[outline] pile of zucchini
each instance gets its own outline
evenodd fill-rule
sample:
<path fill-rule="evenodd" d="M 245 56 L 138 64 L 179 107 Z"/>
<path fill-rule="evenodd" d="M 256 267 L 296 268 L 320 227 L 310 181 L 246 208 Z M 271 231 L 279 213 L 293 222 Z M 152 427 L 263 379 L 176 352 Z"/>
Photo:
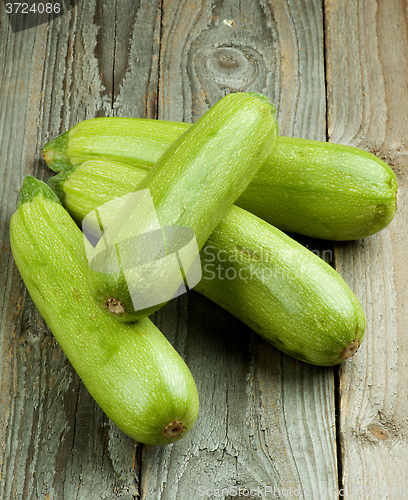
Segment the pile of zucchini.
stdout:
<path fill-rule="evenodd" d="M 281 231 L 294 232 L 323 239 L 346 240 L 364 238 L 388 226 L 396 211 L 397 180 L 389 166 L 375 156 L 360 149 L 317 141 L 279 137 L 274 107 L 262 93 L 232 93 L 222 99 L 194 124 L 131 118 L 101 118 L 86 120 L 44 145 L 43 155 L 49 168 L 58 173 L 46 184 L 29 175 L 24 179 L 16 212 L 11 219 L 11 245 L 15 261 L 27 288 L 46 323 L 92 396 L 115 424 L 135 440 L 149 445 L 171 444 L 191 431 L 200 408 L 196 386 L 187 365 L 147 316 L 166 304 L 166 300 L 142 308 L 135 303 L 134 296 L 147 299 L 159 290 L 169 288 L 176 296 L 180 283 L 170 283 L 166 266 L 150 266 L 150 262 L 165 262 L 180 242 L 168 240 L 170 232 L 162 232 L 166 243 L 160 252 L 148 237 L 136 264 L 132 269 L 124 264 L 133 258 L 134 243 L 140 235 L 151 234 L 156 220 L 162 228 L 189 228 L 200 256 L 202 277 L 194 289 L 230 312 L 277 348 L 304 362 L 324 366 L 338 365 L 356 352 L 364 338 L 365 318 L 360 302 L 342 278 L 331 266 Z M 132 199 L 134 193 L 149 192 L 157 220 Z M 193 263 L 189 260 L 179 261 L 184 279 Z M 79 227 L 86 219 L 89 232 L 99 238 L 85 237 Z"/>

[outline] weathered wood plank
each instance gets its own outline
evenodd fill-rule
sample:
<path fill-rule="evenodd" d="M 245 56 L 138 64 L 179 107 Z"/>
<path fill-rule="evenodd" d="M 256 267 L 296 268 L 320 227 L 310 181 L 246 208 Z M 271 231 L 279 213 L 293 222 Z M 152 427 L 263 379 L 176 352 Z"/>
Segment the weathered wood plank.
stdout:
<path fill-rule="evenodd" d="M 200 416 L 195 427 L 186 438 L 173 446 L 160 449 L 144 449 L 141 473 L 141 496 L 147 499 L 194 499 L 207 488 L 215 496 L 218 488 L 220 498 L 235 498 L 233 487 L 260 489 L 263 498 L 272 498 L 274 488 L 278 498 L 284 498 L 290 487 L 301 498 L 306 498 L 311 490 L 324 490 L 335 496 L 337 485 L 333 373 L 331 369 L 314 368 L 284 356 L 215 305 L 192 293 L 159 312 L 155 321 L 168 335 L 174 308 L 186 308 L 187 314 L 179 310 L 177 329 L 183 352 L 197 382 L 201 400 Z M 158 118 L 193 121 L 229 91 L 248 90 L 265 92 L 278 106 L 281 133 L 325 140 L 325 96 L 323 46 L 323 22 L 320 2 L 307 1 L 235 2 L 190 0 L 182 1 L 163 1 Z"/>
<path fill-rule="evenodd" d="M 408 347 L 406 328 L 408 317 L 408 283 L 406 278 L 408 234 L 407 205 L 408 198 L 406 177 L 408 122 L 408 41 L 408 15 L 406 2 L 397 0 L 357 2 L 345 0 L 337 2 L 326 0 L 328 109 L 330 140 L 359 146 L 378 154 L 394 168 L 399 182 L 398 207 L 397 215 L 388 228 L 377 235 L 360 241 L 336 246 L 336 267 L 354 289 L 365 308 L 367 319 L 366 339 L 359 353 L 342 367 L 340 373 L 340 433 L 343 469 L 342 482 L 349 499 L 376 498 L 405 498 L 408 494 L 408 464 L 407 431 L 408 396 L 406 391 Z"/>
<path fill-rule="evenodd" d="M 138 493 L 139 451 L 137 444 L 113 426 L 90 396 L 74 372 L 29 298 L 11 256 L 9 245 L 9 220 L 15 208 L 22 179 L 29 173 L 46 180 L 50 174 L 41 158 L 41 149 L 46 140 L 57 135 L 81 120 L 103 114 L 113 115 L 112 95 L 115 91 L 112 47 L 116 49 L 118 77 L 115 81 L 119 85 L 126 67 L 127 51 L 121 33 L 125 32 L 128 42 L 130 26 L 136 26 L 134 37 L 141 39 L 143 32 L 155 33 L 157 26 L 157 12 L 143 1 L 138 8 L 116 9 L 111 3 L 86 0 L 67 14 L 49 24 L 14 34 L 10 30 L 3 3 L 0 7 L 1 22 L 0 37 L 0 113 L 1 243 L 1 321 L 0 478 L 0 498 L 60 499 L 129 498 Z M 141 79 L 132 90 L 132 106 L 138 106 L 144 116 L 146 96 L 157 83 L 157 77 Z M 155 67 L 151 55 L 153 43 L 148 38 L 138 46 L 139 70 L 143 75 L 154 75 Z M 107 13 L 115 12 L 116 34 L 106 18 Z M 140 11 L 144 27 L 138 25 Z"/>
<path fill-rule="evenodd" d="M 142 1 L 127 5 L 114 4 L 85 1 L 67 16 L 47 25 L 14 35 L 8 29 L 2 4 L 0 38 L 0 125 L 1 210 L 2 358 L 1 385 L 1 495 L 5 498 L 129 498 L 138 493 L 139 465 L 142 498 L 196 498 L 199 485 L 212 489 L 235 486 L 259 488 L 269 485 L 278 489 L 301 488 L 299 498 L 308 497 L 307 488 L 334 491 L 336 484 L 333 384 L 332 370 L 312 368 L 282 355 L 228 315 L 193 292 L 174 301 L 156 315 L 155 320 L 186 359 L 198 383 L 202 399 L 201 415 L 194 431 L 177 445 L 165 448 L 138 447 L 110 424 L 81 385 L 27 296 L 11 259 L 8 241 L 8 220 L 14 209 L 21 180 L 27 172 L 45 178 L 49 175 L 40 160 L 40 149 L 47 138 L 61 132 L 84 118 L 105 114 L 157 116 L 157 84 L 160 75 L 159 117 L 194 121 L 226 92 L 243 89 L 263 91 L 277 103 L 282 134 L 325 139 L 325 116 L 321 2 L 302 1 L 244 2 L 164 1 L 162 19 L 159 2 Z M 387 231 L 361 242 L 337 246 L 337 267 L 366 307 L 368 322 L 367 340 L 358 355 L 341 369 L 341 430 L 344 485 L 351 491 L 349 498 L 364 498 L 352 493 L 357 469 L 366 487 L 406 487 L 406 367 L 407 341 L 403 338 L 406 319 L 406 183 L 402 167 L 406 165 L 407 55 L 406 4 L 395 2 L 328 2 L 326 6 L 328 69 L 329 132 L 332 140 L 361 146 L 384 156 L 400 174 L 399 214 Z M 116 22 L 116 31 L 107 18 L 111 15 Z"/>
<path fill-rule="evenodd" d="M 141 0 L 138 4 L 138 9 L 134 11 L 134 17 L 129 37 L 123 36 L 128 33 L 127 22 L 128 10 L 133 3 L 125 0 L 117 0 L 117 13 L 121 16 L 117 26 L 114 71 L 114 115 L 121 116 L 157 118 L 157 102 L 161 20 L 161 0 Z"/>

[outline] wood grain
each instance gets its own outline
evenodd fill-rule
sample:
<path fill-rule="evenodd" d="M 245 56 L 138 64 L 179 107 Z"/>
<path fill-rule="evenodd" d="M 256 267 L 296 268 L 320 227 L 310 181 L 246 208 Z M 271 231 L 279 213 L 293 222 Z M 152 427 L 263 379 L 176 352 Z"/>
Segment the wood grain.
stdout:
<path fill-rule="evenodd" d="M 367 318 L 366 339 L 359 353 L 340 369 L 340 427 L 342 474 L 342 485 L 348 493 L 345 497 L 352 499 L 373 498 L 404 498 L 408 493 L 407 411 L 408 401 L 406 388 L 408 348 L 406 328 L 408 318 L 407 253 L 408 222 L 406 212 L 408 199 L 406 173 L 407 162 L 408 62 L 407 3 L 403 1 L 353 2 L 346 0 L 339 2 L 326 1 L 328 109 L 330 140 L 356 145 L 375 153 L 387 161 L 397 174 L 399 186 L 397 215 L 390 226 L 375 236 L 356 242 L 337 246 L 335 257 L 336 267 L 352 286 L 364 306 Z"/>
<path fill-rule="evenodd" d="M 192 122 L 228 92 L 242 90 L 264 92 L 277 107 L 281 135 L 298 136 L 321 140 L 326 138 L 323 42 L 323 23 L 320 3 L 307 0 L 296 2 L 290 0 L 262 1 L 243 0 L 238 2 L 217 1 L 213 2 L 168 0 L 163 2 L 163 37 L 161 47 L 160 97 L 159 118 Z"/>
<path fill-rule="evenodd" d="M 407 488 L 407 376 L 408 342 L 404 326 L 408 323 L 407 244 L 408 224 L 407 217 L 408 55 L 407 4 L 405 0 L 324 0 L 305 0 L 136 0 L 83 0 L 71 11 L 51 23 L 14 34 L 9 27 L 3 2 L 0 6 L 0 221 L 1 384 L 0 389 L 0 498 L 63 499 L 181 500 L 202 497 L 200 487 L 211 491 L 213 497 L 231 500 L 259 487 L 262 498 L 310 498 L 312 490 L 327 498 L 338 498 L 337 487 L 346 488 L 346 500 L 372 498 L 371 491 L 378 491 L 377 498 L 404 497 L 402 488 Z M 40 157 L 43 144 L 83 119 L 99 116 L 142 116 L 193 122 L 228 92 L 243 90 L 263 91 L 277 106 L 281 134 L 322 140 L 326 139 L 326 103 L 329 140 L 354 145 L 375 152 L 393 167 L 399 179 L 398 214 L 390 226 L 379 234 L 354 243 L 336 244 L 334 264 L 362 301 L 367 317 L 367 338 L 357 355 L 343 365 L 338 374 L 339 423 L 336 435 L 334 370 L 309 366 L 283 355 L 227 313 L 193 292 L 173 300 L 152 318 L 186 360 L 197 382 L 201 403 L 200 417 L 191 433 L 175 445 L 158 448 L 138 445 L 112 425 L 84 388 L 26 293 L 10 253 L 8 231 L 23 177 L 29 173 L 46 180 L 50 174 Z M 311 249 L 330 250 L 332 244 L 299 237 Z"/>
<path fill-rule="evenodd" d="M 121 20 L 117 24 L 116 35 L 115 62 L 113 70 L 114 86 L 114 101 L 113 106 L 115 116 L 157 118 L 157 101 L 159 70 L 160 36 L 161 30 L 161 5 L 159 0 L 141 0 L 132 19 L 132 27 L 127 40 L 126 38 L 128 22 L 128 8 L 134 3 L 123 0 L 116 0 L 116 11 Z"/>
<path fill-rule="evenodd" d="M 15 209 L 22 178 L 29 173 L 46 180 L 50 174 L 41 158 L 41 150 L 46 140 L 59 134 L 83 119 L 105 114 L 113 115 L 112 96 L 114 90 L 111 46 L 115 48 L 115 38 L 111 42 L 112 28 L 105 16 L 112 13 L 110 2 L 100 3 L 86 0 L 64 16 L 46 25 L 13 34 L 9 28 L 3 3 L 1 7 L 0 53 L 1 67 L 0 121 L 1 197 L 1 321 L 0 478 L 0 498 L 61 499 L 130 498 L 138 492 L 140 454 L 136 443 L 117 429 L 95 403 L 74 372 L 29 298 L 11 256 L 9 245 L 9 220 Z M 137 22 L 130 8 L 117 10 L 115 22 L 118 29 Z M 133 90 L 133 99 L 139 103 L 144 102 L 147 89 L 142 83 Z M 119 68 L 123 74 L 126 50 L 121 48 L 122 38 L 117 44 L 116 52 L 121 53 Z M 147 8 L 144 17 L 144 29 L 148 30 L 149 12 Z M 157 23 L 154 15 L 151 22 L 153 33 Z M 148 50 L 153 50 L 149 41 Z M 95 23 L 102 20 L 102 26 Z"/>
<path fill-rule="evenodd" d="M 333 370 L 312 367 L 288 358 L 259 338 L 229 315 L 201 297 L 190 294 L 180 299 L 186 306 L 188 321 L 179 313 L 177 321 L 188 363 L 197 382 L 201 403 L 200 415 L 194 430 L 176 446 L 163 449 L 144 449 L 141 473 L 141 498 L 150 499 L 196 498 L 203 489 L 222 498 L 236 498 L 233 487 L 260 489 L 264 498 L 272 498 L 273 490 L 282 499 L 291 487 L 300 498 L 306 498 L 310 489 L 322 489 L 336 495 L 337 481 Z M 232 91 L 247 90 L 263 92 L 277 103 L 282 133 L 325 139 L 325 101 L 322 10 L 317 2 L 208 2 L 187 0 L 163 2 L 158 111 L 158 118 L 193 122 L 224 95 Z M 168 318 L 164 323 L 157 319 L 158 326 L 167 333 Z M 168 308 L 158 313 L 167 318 Z"/>
<path fill-rule="evenodd" d="M 309 367 L 285 357 L 222 310 L 193 294 L 174 301 L 156 315 L 155 321 L 183 355 L 197 380 L 202 400 L 200 418 L 195 429 L 176 446 L 161 448 L 138 447 L 110 424 L 82 386 L 25 293 L 14 266 L 4 274 L 9 283 L 3 351 L 4 423 L 2 441 L 4 449 L 2 488 L 6 499 L 23 495 L 30 498 L 128 498 L 140 492 L 143 498 L 192 498 L 200 485 L 210 488 L 223 487 L 301 489 L 303 498 L 309 487 L 336 487 L 334 434 L 333 379 L 331 370 Z M 10 86 L 31 89 L 30 99 L 13 98 L 16 106 L 28 108 L 37 126 L 23 120 L 19 132 L 36 134 L 26 158 L 36 158 L 35 169 L 28 170 L 43 179 L 49 175 L 40 159 L 40 150 L 45 140 L 62 132 L 80 120 L 100 115 L 156 116 L 194 121 L 225 93 L 234 90 L 262 90 L 278 104 L 282 132 L 323 139 L 325 109 L 322 43 L 322 15 L 320 6 L 312 2 L 240 3 L 164 2 L 161 10 L 159 3 L 140 2 L 128 8 L 88 0 L 54 23 L 17 35 L 9 34 L 3 45 L 22 44 L 18 37 L 31 36 L 27 41 L 34 54 L 28 60 L 37 60 L 34 89 L 26 88 L 24 71 L 17 73 Z M 13 181 L 14 197 L 7 205 L 11 216 L 23 174 L 17 158 L 18 181 Z M 35 323 L 39 339 L 30 351 L 31 329 Z M 26 55 L 20 52 L 16 57 L 23 67 Z M 122 26 L 129 39 L 118 37 Z M 106 17 L 113 17 L 116 23 L 115 31 Z"/>

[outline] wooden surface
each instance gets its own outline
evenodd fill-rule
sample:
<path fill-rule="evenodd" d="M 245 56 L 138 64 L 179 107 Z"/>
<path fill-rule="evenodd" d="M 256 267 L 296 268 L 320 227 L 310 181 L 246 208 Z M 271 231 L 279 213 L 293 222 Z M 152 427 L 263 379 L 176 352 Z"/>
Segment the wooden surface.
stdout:
<path fill-rule="evenodd" d="M 212 0 L 80 0 L 75 8 L 53 22 L 13 34 L 10 29 L 4 6 L 0 3 L 0 81 L 1 275 L 0 499 L 108 499 L 187 500 L 199 498 L 242 499 L 251 487 L 257 498 L 339 498 L 353 499 L 374 498 L 404 498 L 408 496 L 408 335 L 407 222 L 408 62 L 408 8 L 406 0 Z M 50 174 L 41 158 L 42 144 L 84 119 L 99 116 L 131 116 L 194 121 L 227 92 L 239 90 L 262 91 L 277 104 L 281 134 L 350 144 L 376 153 L 391 165 L 399 180 L 398 213 L 390 226 L 379 234 L 357 242 L 334 244 L 334 265 L 357 294 L 367 315 L 366 340 L 357 354 L 338 369 L 312 367 L 283 355 L 218 307 L 192 291 L 167 305 L 152 318 L 185 359 L 197 382 L 202 406 L 195 428 L 177 444 L 159 448 L 138 445 L 110 423 L 82 385 L 31 302 L 15 266 L 9 247 L 9 220 L 15 209 L 22 180 L 27 173 L 46 180 Z M 301 239 L 311 249 L 333 249 L 332 243 Z"/>

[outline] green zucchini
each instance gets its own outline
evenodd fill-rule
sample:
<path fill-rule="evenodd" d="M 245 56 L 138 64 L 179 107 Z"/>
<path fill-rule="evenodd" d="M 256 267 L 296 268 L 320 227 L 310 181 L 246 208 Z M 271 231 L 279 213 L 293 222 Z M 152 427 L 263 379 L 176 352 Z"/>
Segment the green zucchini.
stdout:
<path fill-rule="evenodd" d="M 393 218 L 396 210 L 397 180 L 395 175 L 389 166 L 374 155 L 358 148 L 324 142 L 278 136 L 275 145 L 248 187 L 235 203 L 282 230 L 330 240 L 353 240 L 370 236 L 387 226 Z M 73 128 L 46 144 L 43 151 L 46 162 L 52 170 L 59 172 L 63 167 L 93 159 L 112 161 L 148 170 L 172 142 L 189 129 L 191 124 L 132 118 L 108 118 L 90 119 L 79 123 Z"/>
<path fill-rule="evenodd" d="M 326 366 L 338 364 L 354 354 L 364 337 L 365 319 L 361 305 L 351 290 L 337 272 L 316 255 L 274 227 L 239 207 L 233 206 L 210 236 L 200 253 L 204 277 L 194 289 L 227 310 L 279 349 L 296 358 L 311 364 Z M 63 203 L 79 225 L 88 213 L 111 200 L 111 214 L 105 213 L 108 222 L 114 220 L 123 195 L 129 194 L 145 175 L 145 171 L 111 162 L 97 161 L 87 161 L 78 167 L 67 167 L 48 182 L 60 196 Z"/>
<path fill-rule="evenodd" d="M 105 226 L 103 236 L 90 256 L 90 267 L 88 273 L 88 285 L 95 300 L 105 312 L 121 321 L 134 321 L 151 314 L 161 307 L 183 286 L 182 273 L 186 276 L 191 269 L 202 246 L 235 200 L 245 189 L 275 143 L 276 134 L 275 109 L 263 94 L 247 93 L 234 93 L 226 96 L 208 111 L 202 118 L 171 145 L 149 171 L 137 187 L 138 193 L 150 194 L 155 213 L 143 210 L 146 205 L 140 205 L 130 200 L 109 227 Z M 160 228 L 187 228 L 193 239 L 182 245 L 185 235 L 172 231 L 166 232 L 163 245 L 159 244 L 158 233 L 162 239 Z M 187 249 L 180 266 L 175 264 L 176 253 L 171 248 L 178 249 L 183 247 Z M 136 257 L 135 242 L 140 242 L 140 252 Z M 172 264 L 175 275 L 169 271 Z"/>
<path fill-rule="evenodd" d="M 190 431 L 196 419 L 199 405 L 197 389 L 189 369 L 176 351 L 148 318 L 132 324 L 121 324 L 102 313 L 90 295 L 86 281 L 87 261 L 82 233 L 49 187 L 33 177 L 27 176 L 23 183 L 17 210 L 11 218 L 10 233 L 12 252 L 21 275 L 34 302 L 60 346 L 92 396 L 111 420 L 124 432 L 139 442 L 152 445 L 161 445 L 175 442 Z"/>

